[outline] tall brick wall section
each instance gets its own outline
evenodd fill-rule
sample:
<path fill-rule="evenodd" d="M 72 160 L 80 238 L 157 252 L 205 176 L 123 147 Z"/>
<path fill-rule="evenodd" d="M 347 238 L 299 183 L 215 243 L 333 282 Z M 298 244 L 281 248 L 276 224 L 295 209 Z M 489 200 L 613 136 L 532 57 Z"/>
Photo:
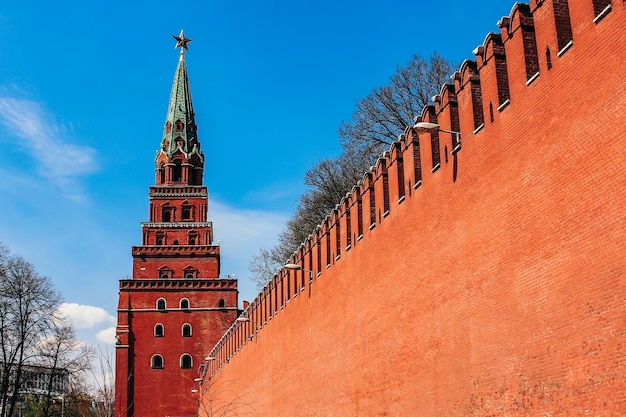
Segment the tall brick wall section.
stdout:
<path fill-rule="evenodd" d="M 371 226 L 367 177 L 339 206 L 290 260 L 312 271 L 313 283 L 306 272 L 283 269 L 243 314 L 250 322 L 235 322 L 211 353 L 200 389 L 200 414 L 204 416 L 230 410 L 256 416 L 619 416 L 626 415 L 626 183 L 625 177 L 626 89 L 626 1 L 614 0 L 607 14 L 596 19 L 592 0 L 568 1 L 573 45 L 559 48 L 552 1 L 532 2 L 529 9 L 537 43 L 539 75 L 529 80 L 524 52 L 533 51 L 522 42 L 517 5 L 501 24 L 507 67 L 510 103 L 500 105 L 495 60 L 486 58 L 493 45 L 486 44 L 476 50 L 481 94 L 477 94 L 473 65 L 464 64 L 453 89 L 443 88 L 433 109 L 442 128 L 450 128 L 452 100 L 458 104 L 462 149 L 452 155 L 452 136 L 441 131 L 438 136 L 442 166 L 432 172 L 431 135 L 407 129 L 401 143 L 404 186 L 398 187 L 398 151 L 393 149 L 373 170 L 376 226 Z M 485 126 L 476 128 L 475 106 L 477 96 L 482 98 Z M 422 182 L 415 183 L 413 148 L 419 150 Z M 359 238 L 359 194 L 361 198 L 363 233 Z M 431 109 L 424 109 L 423 120 L 432 120 Z M 387 192 L 389 212 L 383 211 Z"/>

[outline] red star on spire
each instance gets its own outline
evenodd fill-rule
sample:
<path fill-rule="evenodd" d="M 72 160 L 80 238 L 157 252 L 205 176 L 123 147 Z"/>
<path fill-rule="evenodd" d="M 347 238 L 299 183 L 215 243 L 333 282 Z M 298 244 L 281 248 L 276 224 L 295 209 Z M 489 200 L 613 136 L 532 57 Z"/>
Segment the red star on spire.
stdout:
<path fill-rule="evenodd" d="M 173 38 L 177 41 L 175 48 L 181 48 L 185 48 L 183 49 L 188 50 L 188 48 L 187 44 L 193 40 L 185 38 L 183 29 L 178 36 L 174 35 L 173 34 Z M 181 50 L 182 53 L 182 49 Z"/>

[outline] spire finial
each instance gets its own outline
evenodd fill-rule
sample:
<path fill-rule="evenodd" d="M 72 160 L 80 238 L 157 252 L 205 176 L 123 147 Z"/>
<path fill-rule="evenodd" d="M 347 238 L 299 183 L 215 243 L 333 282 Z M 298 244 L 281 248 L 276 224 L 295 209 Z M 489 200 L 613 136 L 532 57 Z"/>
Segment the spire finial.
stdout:
<path fill-rule="evenodd" d="M 181 59 L 184 54 L 184 50 L 188 50 L 188 48 L 187 44 L 193 40 L 186 38 L 185 38 L 183 29 L 178 36 L 174 35 L 173 34 L 173 38 L 177 41 L 175 48 L 180 48 Z"/>

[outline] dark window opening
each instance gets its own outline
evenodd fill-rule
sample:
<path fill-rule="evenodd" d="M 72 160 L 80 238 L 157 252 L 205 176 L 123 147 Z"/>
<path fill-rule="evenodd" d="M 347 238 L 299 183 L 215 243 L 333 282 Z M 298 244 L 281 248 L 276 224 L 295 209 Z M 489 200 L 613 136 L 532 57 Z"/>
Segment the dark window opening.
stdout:
<path fill-rule="evenodd" d="M 154 330 L 154 336 L 159 337 L 163 337 L 164 335 L 164 326 L 161 324 L 156 324 Z"/>
<path fill-rule="evenodd" d="M 165 209 L 164 207 L 162 214 L 162 221 L 165 222 L 171 222 L 171 209 Z"/>
<path fill-rule="evenodd" d="M 172 180 L 176 182 L 181 182 L 182 180 L 182 166 L 180 162 L 181 161 L 177 161 L 174 166 L 173 169 L 173 176 Z"/>
<path fill-rule="evenodd" d="M 181 299 L 180 304 L 180 308 L 183 309 L 188 309 L 190 308 L 190 304 L 188 299 Z"/>
<path fill-rule="evenodd" d="M 160 310 L 165 310 L 166 308 L 166 303 L 165 299 L 160 298 L 162 299 L 157 300 L 157 309 Z"/>
<path fill-rule="evenodd" d="M 185 337 L 191 337 L 192 335 L 192 328 L 190 324 L 184 324 L 182 327 L 182 336 Z"/>
<path fill-rule="evenodd" d="M 225 308 L 225 301 L 223 298 L 219 300 L 218 307 L 221 308 Z"/>
<path fill-rule="evenodd" d="M 188 369 L 192 368 L 192 359 L 190 355 L 186 354 L 185 354 L 181 356 L 181 358 L 180 365 L 182 369 Z"/>
<path fill-rule="evenodd" d="M 160 166 L 158 171 L 159 179 L 159 184 L 161 185 L 165 183 L 165 169 L 162 167 L 164 166 Z"/>
<path fill-rule="evenodd" d="M 182 131 L 184 129 L 184 125 L 182 121 L 178 120 L 175 123 L 175 130 L 178 132 Z"/>
<path fill-rule="evenodd" d="M 163 358 L 159 355 L 154 355 L 151 360 L 151 367 L 154 369 L 163 369 Z"/>

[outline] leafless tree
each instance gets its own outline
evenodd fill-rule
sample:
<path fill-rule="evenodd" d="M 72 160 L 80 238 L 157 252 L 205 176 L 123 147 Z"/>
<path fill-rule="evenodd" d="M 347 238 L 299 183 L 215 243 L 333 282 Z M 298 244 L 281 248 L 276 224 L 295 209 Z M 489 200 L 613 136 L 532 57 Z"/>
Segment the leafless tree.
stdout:
<path fill-rule="evenodd" d="M 396 71 L 390 79 L 390 84 L 376 88 L 369 94 L 356 103 L 356 108 L 351 120 L 342 122 L 339 131 L 340 141 L 344 149 L 353 149 L 370 156 L 370 160 L 375 160 L 378 155 L 387 149 L 390 145 L 405 129 L 430 101 L 431 97 L 436 94 L 452 73 L 452 65 L 436 53 L 431 56 L 429 61 L 415 54 L 405 67 L 398 66 Z"/>
<path fill-rule="evenodd" d="M 310 189 L 301 196 L 296 211 L 278 237 L 278 243 L 270 250 L 263 249 L 251 259 L 249 266 L 252 276 L 252 280 L 259 289 L 265 285 L 322 221 L 333 209 L 362 176 L 370 163 L 369 157 L 351 149 L 346 149 L 340 156 L 334 159 L 325 159 L 320 161 L 308 170 L 305 175 L 304 182 Z"/>
<path fill-rule="evenodd" d="M 241 395 L 235 392 L 233 388 L 234 382 L 230 381 L 223 382 L 216 384 L 211 381 L 211 379 L 207 379 L 207 386 L 201 390 L 201 395 L 198 406 L 198 415 L 201 417 L 239 417 L 254 414 L 255 410 L 251 402 L 245 400 L 246 395 Z"/>
<path fill-rule="evenodd" d="M 253 256 L 249 265 L 252 280 L 260 289 L 268 282 L 297 248 L 305 240 L 351 189 L 376 160 L 405 129 L 430 101 L 430 97 L 438 92 L 452 72 L 452 65 L 438 54 L 433 54 L 429 61 L 415 54 L 405 67 L 399 67 L 390 79 L 390 84 L 376 88 L 368 95 L 357 102 L 355 111 L 350 121 L 343 121 L 338 132 L 343 151 L 337 158 L 323 160 L 317 163 L 306 172 L 304 182 L 308 187 L 307 191 L 301 196 L 296 211 L 278 237 L 278 243 L 271 249 L 261 249 L 259 253 Z"/>
<path fill-rule="evenodd" d="M 7 250 L 3 249 L 0 254 L 0 341 L 2 345 L 0 353 L 0 364 L 3 368 L 0 384 L 0 416 L 13 416 L 22 380 L 24 367 L 37 356 L 36 347 L 41 338 L 50 334 L 57 316 L 57 310 L 61 301 L 60 295 L 54 288 L 48 278 L 39 275 L 32 265 L 19 256 L 9 255 Z"/>
<path fill-rule="evenodd" d="M 45 403 L 43 417 L 49 417 L 53 415 L 51 405 L 56 402 L 54 387 L 54 378 L 58 375 L 65 375 L 68 386 L 78 386 L 82 385 L 94 355 L 93 347 L 81 343 L 77 340 L 73 328 L 63 317 L 53 323 L 50 336 L 39 340 L 36 364 L 46 369 L 48 378 L 44 395 Z M 65 395 L 68 387 L 60 394 Z"/>
<path fill-rule="evenodd" d="M 114 413 L 114 387 L 115 383 L 114 379 L 115 375 L 112 363 L 113 360 L 108 351 L 103 351 L 99 348 L 98 356 L 99 360 L 96 369 L 92 366 L 91 368 L 92 376 L 95 382 L 95 391 L 93 397 L 93 407 L 94 417 L 113 417 Z"/>

